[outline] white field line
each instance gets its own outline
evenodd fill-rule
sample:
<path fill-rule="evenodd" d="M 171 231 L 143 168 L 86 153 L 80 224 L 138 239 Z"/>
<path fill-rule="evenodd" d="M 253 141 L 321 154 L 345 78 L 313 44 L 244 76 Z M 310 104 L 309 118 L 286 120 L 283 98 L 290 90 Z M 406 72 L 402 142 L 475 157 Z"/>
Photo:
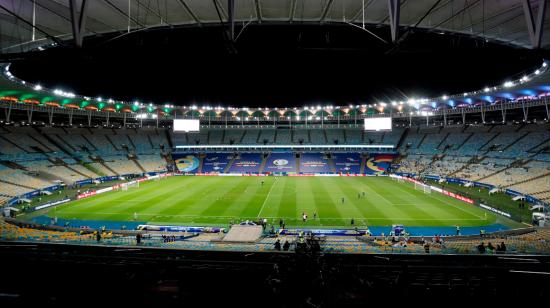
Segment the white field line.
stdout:
<path fill-rule="evenodd" d="M 356 219 L 377 220 L 406 220 L 417 221 L 415 220 L 424 221 L 433 221 L 434 219 L 405 218 L 391 217 L 354 217 L 324 218 L 320 218 L 318 216 L 316 220 L 348 220 L 352 218 Z M 207 216 L 198 214 L 194 215 L 166 214 L 155 214 L 139 213 L 138 211 L 138 216 L 148 216 L 171 217 L 188 217 L 211 218 L 239 218 L 236 216 Z M 456 221 L 472 221 L 485 220 L 484 218 L 482 219 L 437 219 L 435 220 Z M 121 215 L 121 213 L 98 212 L 94 212 L 93 215 Z M 262 218 L 276 219 L 280 218 L 287 219 L 297 219 L 301 220 L 301 217 L 264 217 Z M 63 214 L 82 214 L 82 212 L 63 211 Z M 131 216 L 130 213 L 126 215 Z M 242 217 L 245 218 L 251 218 L 249 217 Z"/>
<path fill-rule="evenodd" d="M 437 201 L 439 201 L 458 209 L 466 213 L 479 218 L 481 220 L 485 220 L 485 218 L 477 215 L 468 211 L 467 211 L 459 206 L 455 205 L 454 205 L 443 199 L 444 200 L 441 200 L 437 198 L 432 196 L 432 194 L 424 194 L 427 195 L 431 198 Z M 399 190 L 404 192 L 412 196 L 415 196 L 410 193 L 402 189 L 397 186 Z M 444 194 L 438 194 L 444 197 L 452 198 L 451 197 L 443 195 Z"/>
<path fill-rule="evenodd" d="M 261 213 L 263 210 L 265 206 L 267 201 L 269 198 L 272 191 L 272 190 L 278 182 L 278 179 L 276 178 L 273 184 L 270 188 L 267 195 L 257 216 L 259 218 Z"/>

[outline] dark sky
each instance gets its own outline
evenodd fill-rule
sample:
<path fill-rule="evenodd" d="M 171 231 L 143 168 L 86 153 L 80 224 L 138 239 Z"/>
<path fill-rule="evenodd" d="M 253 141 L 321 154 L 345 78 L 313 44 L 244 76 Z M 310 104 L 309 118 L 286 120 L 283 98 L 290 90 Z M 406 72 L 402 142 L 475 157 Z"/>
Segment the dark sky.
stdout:
<path fill-rule="evenodd" d="M 60 88 L 88 96 L 146 102 L 182 104 L 204 104 L 232 106 L 300 106 L 306 104 L 328 103 L 338 105 L 353 103 L 375 103 L 381 101 L 404 100 L 408 97 L 430 97 L 463 92 L 499 84 L 508 77 L 540 64 L 541 53 L 508 47 L 462 36 L 417 31 L 409 33 L 400 45 L 385 44 L 364 31 L 349 26 L 321 25 L 249 25 L 233 46 L 225 39 L 223 27 L 210 27 L 144 31 L 114 39 L 108 35 L 85 41 L 85 48 L 79 51 L 69 48 L 55 48 L 11 66 L 15 75 L 26 80 L 37 82 L 52 88 Z M 376 33 L 389 40 L 389 28 L 372 28 Z"/>

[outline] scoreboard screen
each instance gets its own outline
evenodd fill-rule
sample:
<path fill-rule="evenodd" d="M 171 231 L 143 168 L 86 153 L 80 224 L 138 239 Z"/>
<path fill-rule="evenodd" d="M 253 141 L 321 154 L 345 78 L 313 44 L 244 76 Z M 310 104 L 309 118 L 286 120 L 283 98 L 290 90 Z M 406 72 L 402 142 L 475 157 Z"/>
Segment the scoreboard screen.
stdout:
<path fill-rule="evenodd" d="M 392 118 L 390 117 L 385 117 L 381 118 L 365 118 L 364 121 L 364 130 L 367 131 L 382 131 L 391 130 L 392 128 Z"/>
<path fill-rule="evenodd" d="M 198 120 L 177 119 L 176 119 L 173 122 L 173 131 L 176 132 L 198 132 L 200 128 L 200 121 Z"/>

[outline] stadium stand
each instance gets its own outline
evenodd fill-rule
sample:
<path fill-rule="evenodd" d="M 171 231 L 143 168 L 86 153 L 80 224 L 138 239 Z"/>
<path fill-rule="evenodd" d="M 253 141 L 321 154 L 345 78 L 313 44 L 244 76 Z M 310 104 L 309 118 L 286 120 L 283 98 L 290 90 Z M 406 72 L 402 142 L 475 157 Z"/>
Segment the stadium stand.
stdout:
<path fill-rule="evenodd" d="M 265 167 L 263 172 L 289 172 L 293 173 L 297 172 L 296 165 L 296 161 L 295 154 L 291 153 L 272 153 L 267 159 Z"/>
<path fill-rule="evenodd" d="M 361 166 L 361 155 L 358 153 L 333 153 L 332 156 L 332 160 L 335 166 L 336 172 L 341 173 L 359 174 Z"/>
<path fill-rule="evenodd" d="M 328 158 L 326 158 L 326 154 L 320 153 L 302 153 L 300 156 L 300 173 L 329 173 L 334 172 Z"/>
<path fill-rule="evenodd" d="M 225 169 L 231 161 L 232 154 L 227 153 L 209 153 L 204 156 L 203 161 L 202 168 L 202 172 L 207 173 L 214 172 L 219 173 L 223 173 Z"/>
<path fill-rule="evenodd" d="M 262 164 L 263 159 L 262 154 L 258 153 L 241 153 L 237 155 L 234 160 L 229 169 L 229 173 L 260 173 L 260 168 Z"/>

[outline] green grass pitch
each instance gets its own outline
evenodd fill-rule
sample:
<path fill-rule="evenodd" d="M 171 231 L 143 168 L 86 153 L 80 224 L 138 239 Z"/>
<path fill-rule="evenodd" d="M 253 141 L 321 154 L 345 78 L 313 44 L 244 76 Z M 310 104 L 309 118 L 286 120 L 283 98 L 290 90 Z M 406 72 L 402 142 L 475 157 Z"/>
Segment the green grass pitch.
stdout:
<path fill-rule="evenodd" d="M 309 219 L 306 225 L 324 227 L 349 226 L 353 217 L 357 226 L 386 226 L 399 223 L 409 226 L 480 226 L 494 223 L 501 219 L 491 213 L 479 208 L 440 194 L 434 191 L 430 195 L 415 189 L 412 183 L 400 183 L 387 177 L 222 177 L 176 176 L 160 180 L 141 183 L 139 188 L 131 188 L 127 191 L 115 191 L 76 201 L 49 210 L 49 215 L 68 219 L 133 221 L 135 212 L 138 220 L 156 224 L 191 225 L 214 225 L 225 226 L 232 220 L 267 218 L 269 222 L 278 224 L 279 217 L 285 219 L 287 226 L 302 226 L 301 213 L 307 212 Z M 366 192 L 366 197 L 358 197 L 362 192 Z M 316 211 L 317 219 L 312 219 Z"/>

